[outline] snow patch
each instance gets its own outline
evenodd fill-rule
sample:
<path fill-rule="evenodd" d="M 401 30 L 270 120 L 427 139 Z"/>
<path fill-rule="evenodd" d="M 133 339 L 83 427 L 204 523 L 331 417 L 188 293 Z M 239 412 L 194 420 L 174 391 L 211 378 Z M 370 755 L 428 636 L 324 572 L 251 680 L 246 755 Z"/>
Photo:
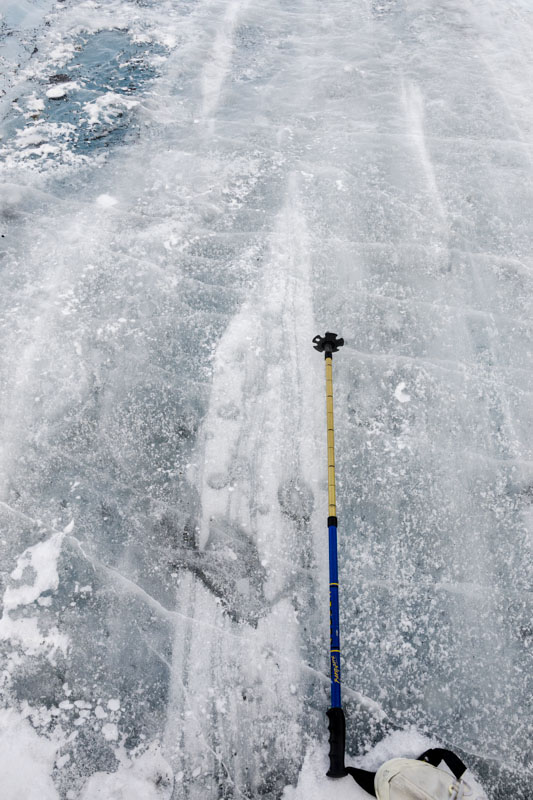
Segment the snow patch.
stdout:
<path fill-rule="evenodd" d="M 12 581 L 22 581 L 25 571 L 30 568 L 35 576 L 31 583 L 27 582 L 19 586 L 8 586 L 4 594 L 4 612 L 16 609 L 22 605 L 27 605 L 34 602 L 45 592 L 54 592 L 58 589 L 59 579 L 57 568 L 57 563 L 61 549 L 63 539 L 66 531 L 53 534 L 50 538 L 31 547 L 26 549 L 18 559 L 16 568 L 11 572 Z"/>
<path fill-rule="evenodd" d="M 296 787 L 287 787 L 283 794 L 283 800 L 368 800 L 369 795 L 359 787 L 351 776 L 333 780 L 326 777 L 326 773 L 329 766 L 327 748 L 316 745 L 307 752 Z M 438 746 L 437 742 L 422 735 L 415 729 L 395 732 L 386 737 L 365 755 L 355 758 L 346 758 L 346 764 L 375 772 L 386 760 L 400 756 L 414 759 L 430 747 Z"/>
<path fill-rule="evenodd" d="M 48 122 L 40 119 L 18 131 L 13 139 L 1 148 L 0 155 L 0 163 L 3 169 L 12 169 L 18 165 L 24 164 L 25 168 L 38 170 L 49 156 L 61 156 L 65 163 L 80 160 L 70 149 L 70 144 L 76 133 L 75 126 L 67 122 L 58 123 Z"/>
<path fill-rule="evenodd" d="M 143 755 L 132 761 L 126 758 L 117 772 L 111 774 L 103 772 L 98 772 L 91 776 L 85 785 L 80 796 L 80 800 L 131 800 L 137 798 L 144 800 L 170 800 L 174 783 L 171 769 L 161 754 L 160 749 L 157 745 L 152 745 Z"/>
<path fill-rule="evenodd" d="M 35 94 L 33 94 L 27 99 L 26 103 L 27 107 L 30 112 L 40 112 L 44 110 L 45 106 L 44 100 L 41 98 L 37 98 Z"/>
<path fill-rule="evenodd" d="M 0 771 L 2 787 L 1 792 L 2 800 L 59 800 L 59 795 L 53 783 L 51 775 L 58 747 L 56 743 L 38 735 L 25 718 L 13 710 L 0 710 Z"/>
<path fill-rule="evenodd" d="M 420 734 L 414 727 L 401 731 L 396 731 L 385 737 L 372 748 L 368 753 L 352 760 L 352 765 L 364 769 L 375 771 L 386 761 L 397 757 L 416 758 L 428 748 L 443 746 L 435 740 Z"/>
<path fill-rule="evenodd" d="M 13 619 L 4 613 L 0 623 L 0 640 L 9 640 L 12 644 L 17 643 L 27 655 L 36 655 L 42 648 L 52 654 L 59 649 L 66 654 L 69 644 L 69 639 L 67 635 L 61 634 L 55 625 L 44 633 L 40 631 L 38 617 L 26 617 L 19 619 Z"/>
<path fill-rule="evenodd" d="M 351 776 L 333 780 L 325 776 L 329 765 L 326 750 L 316 747 L 307 752 L 299 777 L 297 787 L 286 787 L 282 796 L 283 800 L 368 800 L 369 795 L 357 785 Z"/>
<path fill-rule="evenodd" d="M 63 531 L 54 534 L 46 540 L 26 549 L 17 560 L 17 565 L 10 575 L 11 580 L 20 585 L 9 585 L 4 592 L 3 604 L 4 608 L 0 624 L 0 640 L 10 640 L 17 643 L 29 654 L 36 654 L 43 646 L 51 652 L 60 649 L 65 653 L 69 643 L 68 637 L 58 631 L 57 627 L 53 626 L 44 633 L 40 630 L 38 616 L 17 616 L 20 609 L 38 601 L 45 592 L 56 593 L 59 583 L 57 564 L 64 536 L 73 530 L 73 521 Z M 47 600 L 39 605 L 48 605 Z M 16 616 L 11 616 L 14 611 Z"/>
<path fill-rule="evenodd" d="M 90 125 L 96 125 L 104 123 L 110 123 L 123 114 L 125 110 L 130 110 L 139 104 L 139 101 L 131 99 L 123 95 L 111 91 L 101 95 L 95 102 L 86 103 L 83 108 L 87 116 Z"/>
<path fill-rule="evenodd" d="M 64 66 L 71 60 L 75 52 L 75 45 L 72 43 L 68 43 L 62 42 L 54 47 L 50 53 L 50 60 L 58 66 Z"/>

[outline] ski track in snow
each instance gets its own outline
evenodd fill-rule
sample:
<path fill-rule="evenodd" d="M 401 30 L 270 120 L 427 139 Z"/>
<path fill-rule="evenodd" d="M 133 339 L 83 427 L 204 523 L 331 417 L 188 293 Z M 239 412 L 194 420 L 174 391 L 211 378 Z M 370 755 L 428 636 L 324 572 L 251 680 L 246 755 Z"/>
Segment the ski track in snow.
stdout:
<path fill-rule="evenodd" d="M 202 98 L 202 116 L 205 121 L 213 117 L 222 99 L 221 95 L 231 64 L 232 53 L 234 48 L 233 39 L 236 27 L 240 14 L 245 10 L 248 3 L 241 0 L 234 0 L 228 3 L 217 3 L 222 17 L 221 21 L 217 22 L 217 13 L 213 13 L 211 5 L 206 9 L 206 17 L 216 30 L 211 51 L 207 58 L 201 75 Z"/>
<path fill-rule="evenodd" d="M 185 800 L 246 797 L 290 800 L 360 796 L 350 781 L 326 782 L 327 635 L 327 569 L 324 362 L 310 347 L 314 334 L 334 329 L 348 342 L 335 361 L 342 642 L 349 762 L 370 768 L 394 754 L 411 755 L 438 740 L 468 756 L 496 800 L 528 800 L 531 598 L 533 328 L 531 51 L 533 14 L 526 0 L 496 3 L 375 0 L 285 3 L 238 0 L 82 3 L 0 3 L 3 53 L 0 225 L 2 232 L 0 494 L 3 614 L 0 620 L 1 685 L 9 708 L 0 711 L 0 768 L 10 800 L 27 798 Z"/>
<path fill-rule="evenodd" d="M 217 765 L 216 752 L 237 752 L 229 778 L 236 791 L 246 783 L 246 772 L 258 773 L 267 768 L 259 740 L 268 735 L 268 754 L 282 750 L 296 739 L 290 727 L 299 723 L 302 678 L 293 667 L 298 661 L 300 636 L 298 621 L 290 599 L 297 587 L 294 575 L 309 570 L 313 545 L 309 535 L 310 518 L 316 526 L 316 514 L 306 510 L 298 494 L 316 491 L 316 448 L 313 433 L 316 415 L 312 377 L 301 356 L 313 330 L 305 220 L 299 208 L 297 178 L 291 174 L 284 202 L 272 235 L 271 251 L 259 286 L 230 323 L 217 349 L 210 401 L 202 434 L 198 464 L 188 479 L 202 488 L 198 543 L 201 550 L 208 548 L 217 526 L 224 524 L 243 531 L 265 572 L 259 621 L 255 630 L 242 626 L 243 642 L 207 637 L 201 626 L 196 626 L 193 618 L 218 620 L 217 625 L 231 625 L 216 598 L 208 598 L 196 581 L 186 580 L 178 595 L 178 607 L 190 608 L 191 620 L 177 626 L 173 675 L 177 675 L 177 694 L 168 712 L 167 747 L 176 771 L 185 773 L 201 767 L 201 774 L 227 770 L 221 756 Z M 202 745 L 196 754 L 190 740 L 201 727 L 196 713 L 190 720 L 183 716 L 183 692 L 194 707 L 211 704 L 215 709 L 209 723 L 214 730 L 201 736 L 215 742 L 207 757 Z M 243 563 L 238 612 L 246 620 L 259 577 Z M 280 492 L 292 488 L 293 496 L 287 499 L 284 514 L 280 505 Z M 206 790 L 200 781 L 190 797 L 201 797 Z M 196 670 L 196 654 L 200 652 L 207 669 Z M 263 720 L 270 722 L 259 737 L 255 729 Z M 230 542 L 225 545 L 230 558 L 237 559 Z M 187 642 L 188 660 L 184 661 L 183 642 Z M 283 661 L 277 662 L 272 653 L 283 653 Z M 298 518 L 306 516 L 305 531 Z M 239 719 L 239 729 L 234 731 L 234 720 Z"/>
<path fill-rule="evenodd" d="M 411 85 L 402 87 L 402 99 L 405 105 L 409 134 L 412 138 L 418 154 L 421 165 L 426 177 L 428 187 L 434 204 L 444 225 L 446 221 L 446 213 L 439 192 L 435 174 L 425 139 L 423 112 L 423 99 L 419 87 Z"/>

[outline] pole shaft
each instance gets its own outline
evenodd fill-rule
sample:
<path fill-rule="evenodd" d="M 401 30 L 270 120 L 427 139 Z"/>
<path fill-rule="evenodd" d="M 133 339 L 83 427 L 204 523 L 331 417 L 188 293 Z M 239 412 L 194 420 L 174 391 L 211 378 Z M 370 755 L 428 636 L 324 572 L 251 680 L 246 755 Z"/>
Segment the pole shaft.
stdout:
<path fill-rule="evenodd" d="M 325 358 L 326 376 L 326 395 L 327 417 L 327 438 L 328 460 L 328 517 L 336 517 L 335 465 L 334 438 L 333 386 L 332 375 L 332 357 L 331 354 Z"/>
<path fill-rule="evenodd" d="M 332 355 L 326 354 L 325 362 L 326 372 L 327 437 L 328 459 L 328 520 L 329 542 L 329 566 L 330 584 L 329 588 L 330 600 L 330 659 L 331 681 L 331 708 L 341 708 L 341 673 L 340 650 L 339 612 L 338 560 L 337 555 L 337 527 L 335 481 L 334 423 L 333 406 Z"/>

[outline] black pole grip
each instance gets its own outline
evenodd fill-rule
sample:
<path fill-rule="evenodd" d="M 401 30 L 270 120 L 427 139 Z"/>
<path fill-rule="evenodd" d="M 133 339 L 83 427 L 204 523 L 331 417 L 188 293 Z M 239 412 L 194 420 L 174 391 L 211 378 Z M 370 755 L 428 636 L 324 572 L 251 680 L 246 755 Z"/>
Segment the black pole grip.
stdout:
<path fill-rule="evenodd" d="M 326 713 L 328 718 L 329 738 L 330 749 L 329 754 L 330 764 L 327 776 L 333 778 L 345 777 L 348 773 L 344 763 L 345 749 L 345 719 L 343 709 L 339 707 L 329 709 Z"/>

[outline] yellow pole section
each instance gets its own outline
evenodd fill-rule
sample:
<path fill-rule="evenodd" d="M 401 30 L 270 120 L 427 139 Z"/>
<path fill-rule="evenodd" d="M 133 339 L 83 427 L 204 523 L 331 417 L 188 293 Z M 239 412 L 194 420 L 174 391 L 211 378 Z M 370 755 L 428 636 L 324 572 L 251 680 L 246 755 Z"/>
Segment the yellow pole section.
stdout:
<path fill-rule="evenodd" d="M 327 426 L 328 471 L 328 516 L 336 517 L 335 467 L 334 438 L 333 390 L 332 373 L 332 357 L 325 357 L 326 379 Z"/>

